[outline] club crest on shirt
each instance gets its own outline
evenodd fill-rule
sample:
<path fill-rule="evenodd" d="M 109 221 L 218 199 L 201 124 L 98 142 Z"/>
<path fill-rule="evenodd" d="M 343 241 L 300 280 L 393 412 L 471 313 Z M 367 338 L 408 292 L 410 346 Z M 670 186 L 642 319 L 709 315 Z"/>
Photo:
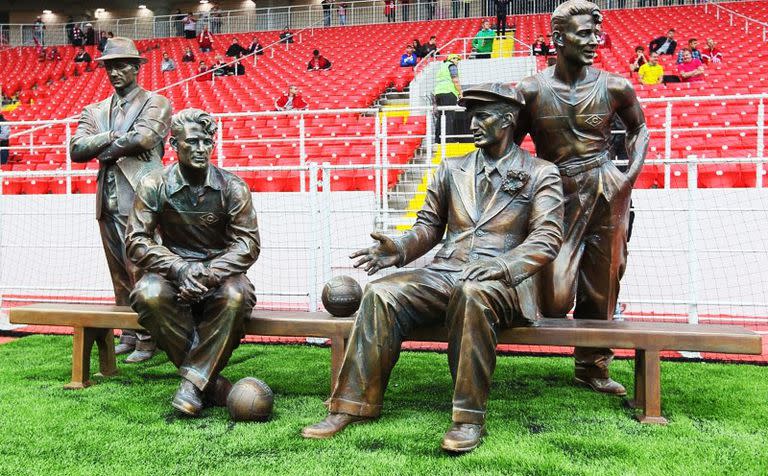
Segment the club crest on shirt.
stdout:
<path fill-rule="evenodd" d="M 209 225 L 216 223 L 218 221 L 218 217 L 214 214 L 212 213 L 208 213 L 201 216 L 201 220 L 205 223 Z"/>
<path fill-rule="evenodd" d="M 595 127 L 599 125 L 603 122 L 603 118 L 602 118 L 598 115 L 593 114 L 586 119 L 585 122 L 591 126 Z"/>

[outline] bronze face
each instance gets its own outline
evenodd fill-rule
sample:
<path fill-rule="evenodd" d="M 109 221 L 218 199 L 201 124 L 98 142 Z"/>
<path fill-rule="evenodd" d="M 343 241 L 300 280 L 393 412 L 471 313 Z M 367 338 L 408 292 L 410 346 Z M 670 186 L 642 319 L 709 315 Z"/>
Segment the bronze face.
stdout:
<path fill-rule="evenodd" d="M 196 122 L 186 122 L 182 131 L 176 133 L 171 137 L 170 142 L 173 149 L 177 152 L 180 165 L 185 168 L 198 169 L 200 170 L 208 168 L 214 145 L 213 136 L 207 132 L 202 125 Z"/>
<path fill-rule="evenodd" d="M 469 113 L 471 117 L 470 128 L 473 135 L 474 145 L 479 148 L 487 148 L 500 143 L 509 132 L 510 126 L 514 126 L 513 115 L 501 105 L 493 103 L 480 103 L 469 107 Z"/>
<path fill-rule="evenodd" d="M 556 44 L 560 45 L 559 54 L 565 58 L 567 62 L 585 65 L 589 65 L 593 64 L 598 43 L 597 32 L 598 34 L 597 25 L 594 18 L 591 14 L 584 14 L 570 17 L 563 31 L 557 31 L 553 32 Z"/>
<path fill-rule="evenodd" d="M 136 64 L 129 61 L 121 60 L 106 60 L 104 64 L 110 82 L 116 90 L 121 90 L 127 88 L 136 84 L 139 67 Z"/>

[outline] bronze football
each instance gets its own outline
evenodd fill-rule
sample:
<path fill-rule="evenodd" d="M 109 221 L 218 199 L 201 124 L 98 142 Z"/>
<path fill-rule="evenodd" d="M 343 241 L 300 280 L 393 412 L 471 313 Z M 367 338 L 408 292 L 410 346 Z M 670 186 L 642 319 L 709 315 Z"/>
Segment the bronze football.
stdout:
<path fill-rule="evenodd" d="M 362 289 L 355 279 L 342 275 L 330 279 L 325 285 L 322 291 L 321 298 L 324 306 L 327 311 L 334 316 L 339 317 L 348 317 L 355 313 L 359 307 L 362 296 Z"/>
<path fill-rule="evenodd" d="M 274 399 L 274 394 L 268 385 L 264 382 L 258 379 L 251 377 L 246 377 L 234 384 L 227 399 L 227 407 L 233 421 L 267 421 L 271 416 Z"/>

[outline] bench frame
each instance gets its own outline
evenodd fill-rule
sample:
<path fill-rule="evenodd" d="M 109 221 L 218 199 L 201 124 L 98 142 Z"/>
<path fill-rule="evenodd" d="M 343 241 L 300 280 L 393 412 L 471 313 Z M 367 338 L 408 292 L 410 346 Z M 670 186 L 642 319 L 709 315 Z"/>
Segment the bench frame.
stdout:
<path fill-rule="evenodd" d="M 680 324 L 590 320 L 542 319 L 534 327 L 518 327 L 501 330 L 497 335 L 499 344 L 513 344 L 598 347 L 635 349 L 634 398 L 627 401 L 629 406 L 640 411 L 635 417 L 640 423 L 655 424 L 667 424 L 661 412 L 660 355 L 662 350 L 686 350 L 759 355 L 762 351 L 761 337 L 755 333 L 737 326 Z M 34 304 L 10 309 L 10 321 L 15 324 L 26 324 L 73 327 L 72 378 L 66 389 L 82 389 L 90 385 L 90 368 L 91 352 L 95 343 L 99 353 L 99 371 L 96 376 L 110 377 L 117 374 L 113 328 L 142 330 L 137 320 L 137 315 L 128 307 L 105 305 Z M 340 370 L 353 322 L 353 318 L 334 318 L 323 312 L 283 311 L 264 311 L 256 310 L 245 325 L 245 334 L 267 336 L 319 337 L 329 339 L 331 350 L 331 389 L 334 385 Z M 407 340 L 427 342 L 447 342 L 447 330 L 443 327 L 417 329 Z"/>

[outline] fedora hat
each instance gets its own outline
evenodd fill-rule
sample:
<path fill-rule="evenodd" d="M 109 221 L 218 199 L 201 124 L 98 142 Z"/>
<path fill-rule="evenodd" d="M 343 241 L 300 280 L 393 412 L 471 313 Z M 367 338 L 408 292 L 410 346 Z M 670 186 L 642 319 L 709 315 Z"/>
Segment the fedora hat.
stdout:
<path fill-rule="evenodd" d="M 138 51 L 132 39 L 120 37 L 115 37 L 107 40 L 102 56 L 95 59 L 99 62 L 118 59 L 127 59 L 136 60 L 142 63 L 146 63 L 147 59 L 139 55 Z"/>

